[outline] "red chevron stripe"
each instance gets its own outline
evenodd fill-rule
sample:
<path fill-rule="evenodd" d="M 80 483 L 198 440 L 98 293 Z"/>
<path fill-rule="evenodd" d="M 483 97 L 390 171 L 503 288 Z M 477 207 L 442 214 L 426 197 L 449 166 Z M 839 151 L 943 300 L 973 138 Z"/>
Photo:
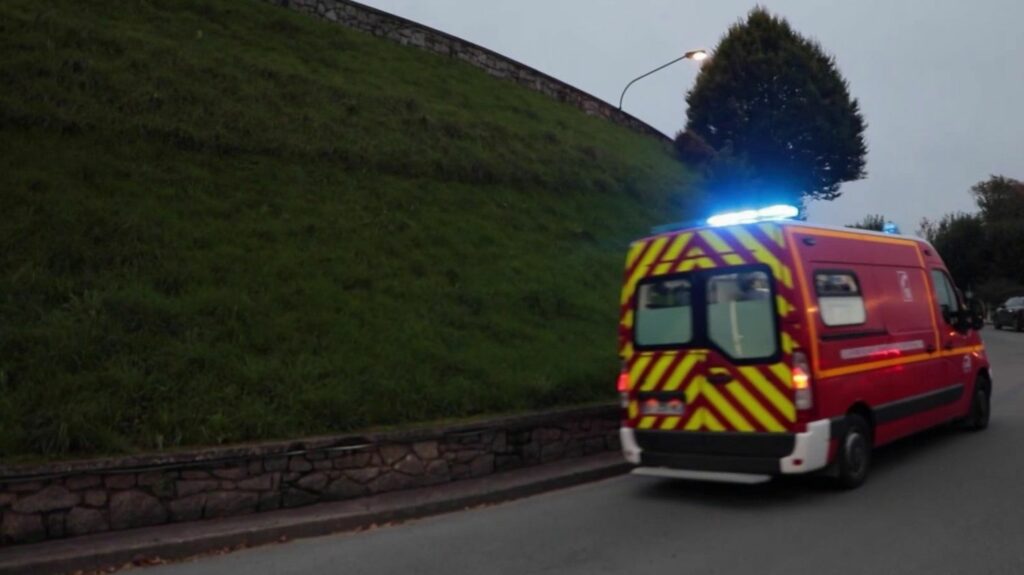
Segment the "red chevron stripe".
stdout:
<path fill-rule="evenodd" d="M 768 398 L 764 396 L 754 384 L 748 380 L 737 370 L 734 374 L 735 379 L 740 383 L 769 414 L 781 425 L 788 428 L 790 423 L 787 417 L 782 414 Z M 759 366 L 751 366 L 759 371 L 762 375 L 766 375 Z"/>
<path fill-rule="evenodd" d="M 675 356 L 669 366 L 655 385 L 651 390 L 658 391 L 662 390 L 667 381 L 683 360 L 687 354 L 686 352 L 680 352 L 675 354 Z"/>

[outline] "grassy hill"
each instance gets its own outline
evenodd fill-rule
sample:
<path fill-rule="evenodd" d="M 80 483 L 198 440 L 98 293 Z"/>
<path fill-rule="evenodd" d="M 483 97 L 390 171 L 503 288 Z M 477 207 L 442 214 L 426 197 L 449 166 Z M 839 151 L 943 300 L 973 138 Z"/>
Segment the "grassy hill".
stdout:
<path fill-rule="evenodd" d="M 665 146 L 454 61 L 402 47 L 253 0 L 6 0 L 0 4 L 0 382 L 0 459 L 59 457 L 322 433 L 612 398 L 617 294 L 626 243 L 651 225 L 676 217 L 688 177 Z"/>

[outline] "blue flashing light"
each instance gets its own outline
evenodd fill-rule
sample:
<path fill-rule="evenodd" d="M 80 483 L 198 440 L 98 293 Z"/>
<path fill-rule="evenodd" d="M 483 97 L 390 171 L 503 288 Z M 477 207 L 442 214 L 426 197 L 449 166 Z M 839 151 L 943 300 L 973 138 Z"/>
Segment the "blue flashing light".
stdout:
<path fill-rule="evenodd" d="M 706 221 L 707 225 L 717 227 L 749 223 L 765 221 L 795 218 L 799 213 L 799 209 L 795 206 L 779 204 L 757 209 L 746 210 L 719 214 L 709 217 Z"/>
<path fill-rule="evenodd" d="M 884 224 L 883 229 L 884 233 L 897 235 L 901 233 L 901 232 L 897 225 L 893 221 L 889 221 Z"/>

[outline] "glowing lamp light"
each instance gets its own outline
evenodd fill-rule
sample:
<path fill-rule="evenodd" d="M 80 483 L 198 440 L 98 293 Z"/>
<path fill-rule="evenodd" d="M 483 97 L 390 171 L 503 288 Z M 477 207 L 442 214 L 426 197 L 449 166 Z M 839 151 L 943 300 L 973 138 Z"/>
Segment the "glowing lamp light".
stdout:
<path fill-rule="evenodd" d="M 685 54 L 685 58 L 695 61 L 699 62 L 704 60 L 708 58 L 709 56 L 708 52 L 704 50 L 694 50 Z"/>
<path fill-rule="evenodd" d="M 795 206 L 780 204 L 753 210 L 746 210 L 719 214 L 709 217 L 706 221 L 707 225 L 717 227 L 773 220 L 788 219 L 796 217 L 799 213 L 799 209 Z"/>

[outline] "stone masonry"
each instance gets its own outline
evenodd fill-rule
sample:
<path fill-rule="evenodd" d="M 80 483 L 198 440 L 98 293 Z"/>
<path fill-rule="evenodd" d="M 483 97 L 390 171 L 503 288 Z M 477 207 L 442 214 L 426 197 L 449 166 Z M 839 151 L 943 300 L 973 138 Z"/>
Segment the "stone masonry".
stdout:
<path fill-rule="evenodd" d="M 414 47 L 463 61 L 481 69 L 493 76 L 509 80 L 561 102 L 574 106 L 590 115 L 600 117 L 638 132 L 671 143 L 670 138 L 641 120 L 594 96 L 535 69 L 475 44 L 429 27 L 350 0 L 264 0 L 408 46 Z"/>
<path fill-rule="evenodd" d="M 169 523 L 238 515 L 353 498 L 402 489 L 429 486 L 568 458 L 618 449 L 619 410 L 611 405 L 554 411 L 442 428 L 425 428 L 360 436 L 325 437 L 289 443 L 271 443 L 210 449 L 186 453 L 160 454 L 30 466 L 0 466 L 0 546 Z"/>

